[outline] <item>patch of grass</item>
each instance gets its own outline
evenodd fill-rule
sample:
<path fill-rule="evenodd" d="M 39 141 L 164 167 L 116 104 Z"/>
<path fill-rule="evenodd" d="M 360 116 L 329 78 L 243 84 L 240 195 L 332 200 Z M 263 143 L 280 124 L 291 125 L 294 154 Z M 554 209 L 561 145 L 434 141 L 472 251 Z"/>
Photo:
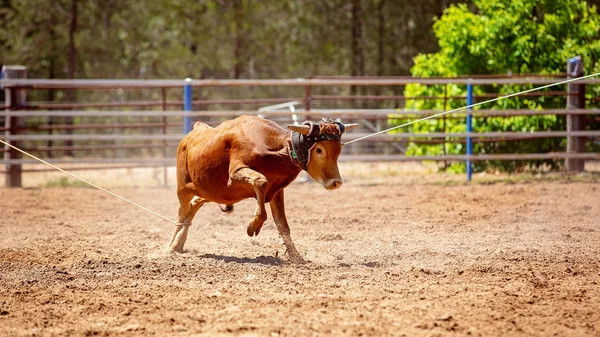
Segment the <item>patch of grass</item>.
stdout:
<path fill-rule="evenodd" d="M 67 177 L 59 177 L 61 178 L 51 180 L 46 183 L 45 187 L 71 187 L 86 188 L 90 188 L 91 186 L 83 182 L 78 180 L 70 179 Z"/>

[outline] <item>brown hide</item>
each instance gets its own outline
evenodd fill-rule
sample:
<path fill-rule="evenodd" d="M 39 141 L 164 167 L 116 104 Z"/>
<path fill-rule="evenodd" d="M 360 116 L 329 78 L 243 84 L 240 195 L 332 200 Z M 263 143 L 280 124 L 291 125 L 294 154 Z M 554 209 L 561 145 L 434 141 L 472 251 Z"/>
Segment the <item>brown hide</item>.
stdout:
<path fill-rule="evenodd" d="M 301 170 L 296 152 L 291 150 L 291 132 L 270 121 L 254 116 L 243 116 L 227 121 L 214 128 L 200 122 L 195 123 L 192 131 L 182 139 L 177 151 L 177 192 L 180 205 L 177 225 L 168 246 L 168 251 L 182 253 L 191 223 L 196 213 L 205 202 L 214 202 L 227 205 L 222 211 L 232 211 L 232 205 L 246 198 L 256 198 L 256 210 L 247 228 L 247 234 L 251 236 L 258 235 L 267 217 L 265 204 L 269 203 L 277 229 L 283 240 L 291 263 L 304 261 L 292 242 L 285 214 L 283 189 L 295 179 Z M 328 189 L 335 189 L 340 187 L 342 183 L 337 166 L 337 160 L 341 151 L 340 128 L 328 122 L 320 125 L 322 141 L 317 141 L 308 149 L 309 143 L 302 149 L 310 153 L 308 164 L 303 160 L 303 164 L 310 176 Z M 305 127 L 299 127 L 300 132 L 306 132 Z M 337 137 L 331 134 L 337 129 Z M 357 125 L 349 125 L 350 130 Z"/>
<path fill-rule="evenodd" d="M 264 201 L 269 202 L 275 193 L 293 181 L 302 170 L 291 161 L 289 154 L 289 141 L 290 131 L 283 128 L 271 121 L 253 116 L 242 116 L 233 120 L 227 121 L 214 128 L 199 122 L 194 125 L 194 130 L 187 135 L 180 143 L 177 155 L 177 170 L 179 190 L 185 189 L 206 200 L 222 204 L 233 204 L 247 198 L 255 198 L 255 192 L 250 184 L 230 183 L 229 177 L 239 169 L 247 167 L 264 175 L 269 182 Z"/>

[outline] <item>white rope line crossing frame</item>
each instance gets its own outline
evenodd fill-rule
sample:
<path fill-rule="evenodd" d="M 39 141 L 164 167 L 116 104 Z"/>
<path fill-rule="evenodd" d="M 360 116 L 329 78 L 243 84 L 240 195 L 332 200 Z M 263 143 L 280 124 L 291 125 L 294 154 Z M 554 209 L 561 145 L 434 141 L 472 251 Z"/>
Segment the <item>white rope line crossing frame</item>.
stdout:
<path fill-rule="evenodd" d="M 531 92 L 558 85 L 574 82 L 592 77 L 599 76 L 600 72 L 593 74 L 581 77 L 570 79 L 539 87 L 511 94 L 482 102 L 477 103 L 463 107 L 443 112 L 419 119 L 381 131 L 355 139 L 351 141 L 343 143 L 343 145 L 349 144 L 355 142 L 380 134 L 396 129 L 447 114 L 467 109 L 471 107 L 477 106 Z M 179 223 L 136 203 L 116 194 L 89 181 L 52 164 L 0 139 L 0 143 L 5 145 L 42 163 L 72 177 L 128 203 L 175 225 L 189 225 L 186 223 Z"/>
<path fill-rule="evenodd" d="M 509 98 L 527 93 L 536 91 L 558 85 L 574 82 L 588 78 L 599 76 L 600 72 L 598 73 L 592 74 L 580 77 L 570 79 L 535 88 L 530 89 L 523 91 L 499 97 L 485 101 L 476 103 L 459 108 L 454 109 L 438 113 L 419 119 L 383 130 L 343 143 L 342 145 L 350 144 L 368 138 L 400 128 L 420 122 L 426 120 L 438 117 L 443 115 L 468 109 L 469 108 L 493 102 L 500 100 Z M 476 133 L 473 134 L 476 136 Z"/>
<path fill-rule="evenodd" d="M 143 210 L 174 224 L 178 225 L 179 223 L 136 203 L 116 194 L 97 185 L 85 179 L 66 171 L 61 168 L 56 166 L 21 149 L 10 144 L 1 139 L 0 138 L 0 143 L 10 147 L 17 151 L 22 153 L 34 159 L 55 169 L 70 176 L 83 182 L 93 187 L 109 194 Z"/>

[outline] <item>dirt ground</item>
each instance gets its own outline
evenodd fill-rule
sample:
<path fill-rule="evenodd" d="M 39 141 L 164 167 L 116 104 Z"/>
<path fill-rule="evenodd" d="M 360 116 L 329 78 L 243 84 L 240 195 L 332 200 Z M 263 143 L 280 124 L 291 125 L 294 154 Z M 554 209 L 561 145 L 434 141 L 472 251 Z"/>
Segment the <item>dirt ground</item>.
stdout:
<path fill-rule="evenodd" d="M 0 189 L 0 336 L 149 336 L 301 336 L 324 335 L 375 336 L 600 336 L 600 182 L 597 178 L 483 183 L 441 182 L 404 177 L 382 179 L 351 179 L 338 191 L 328 192 L 315 183 L 295 183 L 287 189 L 287 214 L 297 248 L 310 263 L 303 265 L 286 265 L 283 245 L 270 219 L 257 238 L 247 237 L 245 228 L 255 208 L 251 199 L 238 204 L 233 215 L 223 215 L 215 204 L 205 204 L 196 217 L 183 255 L 165 256 L 163 252 L 174 226 L 97 190 L 85 188 L 52 188 Z M 173 187 L 157 188 L 116 188 L 112 190 L 160 213 L 175 217 L 177 205 Z"/>

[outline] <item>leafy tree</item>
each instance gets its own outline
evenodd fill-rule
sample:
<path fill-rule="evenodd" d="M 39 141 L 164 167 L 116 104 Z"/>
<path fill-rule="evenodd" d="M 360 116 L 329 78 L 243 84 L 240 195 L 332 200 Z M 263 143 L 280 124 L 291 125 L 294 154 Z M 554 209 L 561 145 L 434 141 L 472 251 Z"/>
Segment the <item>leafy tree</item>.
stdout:
<path fill-rule="evenodd" d="M 474 0 L 476 7 L 473 11 L 463 4 L 450 6 L 433 26 L 440 50 L 432 54 L 421 54 L 414 58 L 415 63 L 411 70 L 412 75 L 425 77 L 494 74 L 526 74 L 530 73 L 553 74 L 564 73 L 567 59 L 580 54 L 585 62 L 585 68 L 589 73 L 600 71 L 600 18 L 595 7 L 578 0 Z M 477 118 L 474 122 L 474 131 L 515 131 L 560 130 L 565 128 L 565 117 L 541 116 L 523 117 L 519 116 L 504 118 Z M 522 141 L 478 143 L 474 144 L 474 153 L 492 153 L 545 152 L 561 150 L 566 146 L 562 139 L 538 139 Z M 561 108 L 565 106 L 565 98 L 549 97 L 522 97 L 488 104 L 485 109 L 519 109 Z M 457 85 L 439 86 L 409 85 L 406 89 L 406 96 L 443 96 L 445 90 L 448 97 L 466 95 L 466 87 Z M 466 127 L 463 120 L 441 118 L 416 124 L 411 130 L 415 132 L 430 132 L 435 131 L 464 132 Z M 415 155 L 451 153 L 466 153 L 463 144 L 437 145 L 412 143 L 407 153 Z M 432 109 L 441 110 L 464 106 L 464 98 L 432 101 L 408 100 L 407 109 Z M 530 88 L 533 86 L 475 86 L 475 94 L 493 93 L 506 94 Z M 543 163 L 558 166 L 557 161 L 536 161 L 527 163 L 492 162 L 492 166 L 505 170 L 519 169 L 528 164 L 539 165 Z M 598 97 L 598 87 L 589 91 L 588 96 Z M 476 170 L 486 169 L 486 163 L 477 163 Z M 464 169 L 464 165 L 456 165 L 457 170 Z M 555 86 L 552 90 L 566 90 Z"/>

